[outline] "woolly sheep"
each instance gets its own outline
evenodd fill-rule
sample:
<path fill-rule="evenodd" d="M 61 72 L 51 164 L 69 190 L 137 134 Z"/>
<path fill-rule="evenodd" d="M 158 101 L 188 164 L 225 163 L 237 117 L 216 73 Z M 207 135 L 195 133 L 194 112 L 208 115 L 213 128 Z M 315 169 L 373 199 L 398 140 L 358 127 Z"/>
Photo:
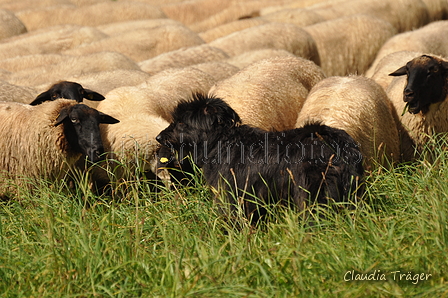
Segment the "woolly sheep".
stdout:
<path fill-rule="evenodd" d="M 99 127 L 99 123 L 118 123 L 117 119 L 71 100 L 59 99 L 55 101 L 46 102 L 37 106 L 11 102 L 0 102 L 0 137 L 2 141 L 0 145 L 0 171 L 6 177 L 14 179 L 21 177 L 57 179 L 84 154 L 93 162 L 99 161 L 103 150 Z"/>
<path fill-rule="evenodd" d="M 221 62 L 217 61 L 219 62 L 209 62 L 192 65 L 192 67 L 212 76 L 215 81 L 218 82 L 227 78 L 233 75 L 239 71 L 240 69 L 237 67 L 231 64 L 225 62 Z"/>
<path fill-rule="evenodd" d="M 302 127 L 307 123 L 316 121 L 328 126 L 346 131 L 355 141 L 359 143 L 366 169 L 371 169 L 375 159 L 387 167 L 389 162 L 400 161 L 400 153 L 398 131 L 395 122 L 394 110 L 384 90 L 371 79 L 360 76 L 352 76 L 342 77 L 334 76 L 325 79 L 315 85 L 311 90 L 297 118 L 296 127 Z"/>
<path fill-rule="evenodd" d="M 387 91 L 389 97 L 399 115 L 399 119 L 404 128 L 402 149 L 405 160 L 412 160 L 416 154 L 421 153 L 428 142 L 431 135 L 443 132 L 448 132 L 448 102 L 447 98 L 448 82 L 448 61 L 438 56 L 423 55 L 413 59 L 389 75 L 399 76 L 393 80 Z"/>
<path fill-rule="evenodd" d="M 129 113 L 140 112 L 148 108 L 148 113 L 159 115 L 167 121 L 171 122 L 171 113 L 177 105 L 180 100 L 184 100 L 190 97 L 193 93 L 198 92 L 206 93 L 216 82 L 213 77 L 193 67 L 187 67 L 183 68 L 172 68 L 158 73 L 151 77 L 145 82 L 139 85 L 131 87 L 121 87 L 113 90 L 106 94 L 106 100 L 110 98 L 122 98 L 131 97 L 135 104 L 126 107 Z M 103 100 L 102 105 L 106 104 Z"/>
<path fill-rule="evenodd" d="M 225 59 L 229 57 L 223 50 L 213 47 L 207 44 L 197 45 L 199 46 L 185 47 L 180 49 L 164 53 L 150 59 L 142 61 L 138 64 L 142 70 L 152 75 L 168 68 L 177 67 L 184 67 L 196 64 L 212 61 L 217 61 Z"/>
<path fill-rule="evenodd" d="M 30 31 L 46 27 L 64 24 L 69 20 L 71 24 L 86 26 L 96 26 L 108 23 L 130 20 L 141 19 L 147 19 L 162 18 L 166 15 L 157 7 L 143 3 L 122 1 L 112 2 L 109 1 L 90 5 L 78 7 L 73 7 L 65 5 L 60 5 L 41 8 L 30 9 L 17 12 L 16 15 L 25 25 Z"/>
<path fill-rule="evenodd" d="M 448 56 L 448 39 L 443 38 L 448 35 L 448 20 L 446 21 L 439 21 L 431 23 L 423 27 L 413 31 L 401 33 L 394 36 L 385 42 L 379 50 L 370 68 L 375 68 L 381 59 L 391 53 L 401 51 L 412 51 L 426 53 L 430 53 L 435 55 Z"/>
<path fill-rule="evenodd" d="M 0 9 L 0 40 L 13 36 L 25 33 L 27 30 L 23 23 L 11 12 L 6 10 Z"/>
<path fill-rule="evenodd" d="M 226 23 L 210 29 L 203 32 L 199 33 L 199 37 L 200 37 L 206 42 L 210 42 L 217 39 L 228 35 L 232 33 L 256 26 L 268 23 L 268 21 L 262 18 L 250 18 L 248 19 L 244 19 L 231 22 L 230 23 Z"/>
<path fill-rule="evenodd" d="M 377 52 L 384 42 L 396 33 L 395 28 L 389 23 L 374 17 L 363 15 L 354 15 L 311 25 L 303 28 L 315 41 L 320 59 L 320 65 L 327 76 L 331 76 L 353 74 L 361 74 L 365 72 L 375 58 Z"/>
<path fill-rule="evenodd" d="M 294 128 L 298 114 L 309 91 L 318 81 L 322 80 L 325 76 L 321 69 L 313 62 L 299 57 L 280 57 L 260 61 L 252 64 L 227 79 L 219 82 L 209 90 L 209 96 L 221 98 L 229 104 L 238 114 L 244 124 L 248 124 L 268 131 L 273 130 L 280 131 Z"/>
<path fill-rule="evenodd" d="M 165 18 L 160 18 L 156 19 L 150 19 L 136 20 L 121 22 L 115 22 L 102 25 L 95 27 L 109 36 L 117 35 L 135 30 L 144 28 L 149 29 L 154 28 L 159 26 L 174 25 L 182 25 L 182 23 L 171 19 Z"/>
<path fill-rule="evenodd" d="M 204 44 L 204 41 L 195 33 L 184 26 L 176 25 L 167 25 L 148 29 L 144 28 L 134 30 L 110 37 L 65 51 L 64 54 L 75 55 L 84 55 L 102 51 L 115 51 L 121 53 L 138 62 L 149 59 L 163 53 L 179 49 L 183 47 L 189 47 Z"/>
<path fill-rule="evenodd" d="M 294 9 L 285 9 L 275 12 L 268 14 L 262 16 L 262 19 L 272 22 L 278 22 L 294 24 L 301 27 L 310 25 L 327 20 L 315 12 L 309 9 L 299 8 Z"/>
<path fill-rule="evenodd" d="M 73 25 L 62 25 L 34 31 L 5 39 L 0 44 L 0 60 L 15 57 L 34 54 L 39 54 L 60 53 L 60 52 L 80 45 L 85 43 L 89 43 L 106 37 L 106 35 L 97 29 L 89 27 L 84 27 Z"/>
<path fill-rule="evenodd" d="M 410 30 L 426 25 L 430 21 L 428 11 L 426 5 L 420 0 L 346 0 L 331 4 L 324 7 L 314 9 L 309 8 L 314 12 L 329 20 L 357 14 L 364 14 L 381 19 L 391 24 L 396 28 L 397 32 L 402 32 Z"/>
<path fill-rule="evenodd" d="M 45 84 L 49 81 L 67 80 L 70 78 L 81 75 L 103 71 L 120 69 L 135 70 L 139 70 L 140 69 L 136 63 L 124 55 L 114 52 L 99 52 L 88 55 L 78 56 L 72 56 L 59 63 L 48 65 L 43 65 L 38 67 L 27 69 L 13 73 L 8 80 L 11 83 L 19 85 L 36 86 Z"/>
<path fill-rule="evenodd" d="M 317 49 L 316 44 L 309 34 L 301 28 L 292 24 L 272 23 L 268 23 L 236 32 L 224 37 L 215 40 L 209 43 L 209 45 L 223 50 L 231 56 L 235 56 L 251 50 L 264 49 L 266 48 L 286 50 L 297 56 L 305 58 L 319 64 L 319 55 Z"/>
<path fill-rule="evenodd" d="M 241 69 L 251 64 L 261 60 L 266 59 L 277 57 L 296 57 L 295 55 L 285 50 L 277 49 L 262 49 L 256 50 L 246 52 L 236 56 L 228 58 L 226 62 L 235 66 Z"/>
<path fill-rule="evenodd" d="M 30 87 L 20 86 L 14 85 L 9 83 L 5 81 L 0 81 L 0 101 L 9 101 L 14 102 L 29 103 L 36 95 L 37 94 L 36 90 Z"/>
<path fill-rule="evenodd" d="M 390 54 L 384 57 L 375 67 L 375 69 L 370 68 L 366 71 L 365 76 L 373 79 L 374 80 L 386 90 L 394 78 L 395 77 L 390 76 L 389 74 L 397 69 L 410 60 L 423 54 L 418 52 L 408 51 L 398 51 Z"/>
<path fill-rule="evenodd" d="M 228 7 L 232 3 L 229 1 L 205 0 L 194 0 L 190 1 L 185 1 L 178 3 L 169 4 L 161 7 L 162 10 L 168 18 L 173 19 L 182 23 L 186 25 L 190 25 L 196 22 L 199 22 L 219 12 Z"/>
<path fill-rule="evenodd" d="M 448 17 L 448 2 L 444 0 L 422 0 L 425 4 L 427 7 L 430 19 L 430 22 L 433 22 L 439 20 L 447 19 Z"/>
<path fill-rule="evenodd" d="M 79 83 L 67 81 L 61 81 L 54 84 L 46 91 L 39 94 L 29 105 L 38 105 L 46 101 L 52 101 L 61 98 L 70 99 L 74 100 L 79 103 L 86 99 L 94 101 L 99 101 L 104 100 L 104 96 L 94 91 L 87 89 L 83 88 Z"/>
<path fill-rule="evenodd" d="M 21 71 L 22 70 L 41 66 L 46 65 L 54 64 L 62 62 L 68 59 L 73 56 L 66 55 L 56 54 L 34 54 L 30 55 L 27 55 L 14 57 L 0 60 L 0 68 L 13 72 Z"/>
<path fill-rule="evenodd" d="M 51 6 L 64 4 L 65 5 L 70 5 L 75 8 L 74 1 L 68 0 L 41 0 L 37 1 L 33 0 L 22 0 L 20 1 L 3 1 L 1 2 L 1 6 L 2 8 L 10 11 L 15 12 L 26 10 L 33 6 L 33 8 Z"/>

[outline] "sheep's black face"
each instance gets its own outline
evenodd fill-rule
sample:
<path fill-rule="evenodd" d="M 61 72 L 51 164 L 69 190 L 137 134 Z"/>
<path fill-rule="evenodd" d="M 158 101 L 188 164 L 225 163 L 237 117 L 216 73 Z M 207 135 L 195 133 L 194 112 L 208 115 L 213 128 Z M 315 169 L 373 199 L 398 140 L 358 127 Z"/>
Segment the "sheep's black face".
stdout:
<path fill-rule="evenodd" d="M 42 102 L 55 100 L 59 98 L 72 99 L 78 102 L 82 102 L 84 98 L 95 101 L 100 101 L 104 99 L 104 96 L 96 92 L 92 91 L 88 89 L 84 89 L 81 85 L 75 82 L 63 81 L 53 85 L 46 91 L 38 95 L 34 101 L 29 104 L 32 105 L 37 105 L 42 103 Z"/>
<path fill-rule="evenodd" d="M 394 76 L 407 75 L 407 83 L 403 92 L 403 99 L 407 105 L 409 113 L 416 114 L 420 112 L 424 113 L 428 112 L 430 105 L 444 100 L 446 96 L 446 81 L 447 77 L 448 63 L 439 59 L 429 56 L 423 55 L 408 62 L 405 66 L 390 74 Z"/>
<path fill-rule="evenodd" d="M 192 101 L 181 102 L 176 108 L 173 113 L 173 122 L 155 138 L 163 145 L 171 147 L 176 150 L 184 146 L 202 143 L 205 141 L 211 141 L 218 136 L 222 137 L 229 133 L 233 127 L 240 124 L 240 119 L 236 112 L 222 100 L 218 98 L 210 98 L 196 93 Z"/>
<path fill-rule="evenodd" d="M 64 133 L 67 140 L 72 149 L 87 156 L 90 161 L 96 162 L 101 160 L 101 156 L 104 152 L 99 125 L 100 123 L 111 124 L 118 123 L 119 121 L 112 117 L 87 106 L 82 104 L 78 104 L 63 108 L 60 112 L 55 124 L 56 126 L 62 123 L 64 124 Z"/>

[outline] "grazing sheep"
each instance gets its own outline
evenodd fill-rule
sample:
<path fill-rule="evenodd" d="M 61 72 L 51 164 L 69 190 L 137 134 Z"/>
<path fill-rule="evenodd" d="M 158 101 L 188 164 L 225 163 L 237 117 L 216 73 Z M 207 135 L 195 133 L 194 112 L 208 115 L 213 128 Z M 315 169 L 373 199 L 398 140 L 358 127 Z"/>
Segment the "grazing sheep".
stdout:
<path fill-rule="evenodd" d="M 319 55 L 314 41 L 308 33 L 301 28 L 292 24 L 272 23 L 268 23 L 236 32 L 224 37 L 215 40 L 209 43 L 210 46 L 216 47 L 221 49 L 231 56 L 235 56 L 252 50 L 263 49 L 281 49 L 286 50 L 297 56 L 308 59 L 319 65 Z"/>
<path fill-rule="evenodd" d="M 104 96 L 94 91 L 88 89 L 84 89 L 79 83 L 67 81 L 60 81 L 60 82 L 53 84 L 47 91 L 43 92 L 36 97 L 29 105 L 38 105 L 46 101 L 52 101 L 61 98 L 70 99 L 74 100 L 79 103 L 86 99 L 93 101 L 99 101 L 104 100 Z"/>
<path fill-rule="evenodd" d="M 11 12 L 6 10 L 0 9 L 0 40 L 13 36 L 25 33 L 27 30 L 23 23 Z"/>
<path fill-rule="evenodd" d="M 0 60 L 21 56 L 35 54 L 44 54 L 57 53 L 80 45 L 85 44 L 107 37 L 108 36 L 95 28 L 72 25 L 67 24 L 43 29 L 30 32 L 4 39 L 0 45 Z"/>
<path fill-rule="evenodd" d="M 249 51 L 233 57 L 231 57 L 225 60 L 226 62 L 235 66 L 242 69 L 253 63 L 266 59 L 278 57 L 296 57 L 295 55 L 285 50 L 277 49 L 261 49 L 259 50 Z"/>
<path fill-rule="evenodd" d="M 384 42 L 396 33 L 395 28 L 389 23 L 379 19 L 365 15 L 353 15 L 355 16 L 344 17 L 304 27 L 303 28 L 315 41 L 320 59 L 320 65 L 327 76 L 345 75 L 352 74 L 361 74 L 365 72 L 375 58 L 377 52 Z"/>
<path fill-rule="evenodd" d="M 28 103 L 36 96 L 37 92 L 32 87 L 19 86 L 11 84 L 5 81 L 0 80 L 0 101 L 17 102 L 24 103 Z"/>
<path fill-rule="evenodd" d="M 281 205 L 302 210 L 315 203 L 324 204 L 349 200 L 351 195 L 358 192 L 358 184 L 363 175 L 360 152 L 352 138 L 343 131 L 323 125 L 311 123 L 304 128 L 275 132 L 270 132 L 242 124 L 238 115 L 228 104 L 218 98 L 195 95 L 192 100 L 180 102 L 173 113 L 173 122 L 156 137 L 157 141 L 177 152 L 180 163 L 187 163 L 185 157 L 191 156 L 193 162 L 203 170 L 205 179 L 215 192 L 218 198 L 229 204 L 232 213 L 238 205 L 242 208 L 244 215 L 254 223 L 266 214 L 266 205 Z"/>
<path fill-rule="evenodd" d="M 316 8 L 310 8 L 310 10 L 328 20 L 330 20 L 357 14 L 364 14 L 381 19 L 391 24 L 396 28 L 397 32 L 409 31 L 427 24 L 430 20 L 427 7 L 422 0 L 348 0 L 344 1 L 340 1 Z"/>
<path fill-rule="evenodd" d="M 152 75 L 166 69 L 176 67 L 184 67 L 196 64 L 213 61 L 218 61 L 226 59 L 229 57 L 223 50 L 210 46 L 207 44 L 203 44 L 197 46 L 185 47 L 172 51 L 164 53 L 150 59 L 140 62 L 139 65 L 142 70 Z"/>
<path fill-rule="evenodd" d="M 375 65 L 375 69 L 372 67 L 366 71 L 365 76 L 373 79 L 374 80 L 386 90 L 394 78 L 388 74 L 392 72 L 414 58 L 422 55 L 424 53 L 409 51 L 400 51 L 389 54 L 382 59 Z"/>
<path fill-rule="evenodd" d="M 186 27 L 181 25 L 166 25 L 153 28 L 143 28 L 134 30 L 110 37 L 65 51 L 62 53 L 72 55 L 84 55 L 102 51 L 112 51 L 119 52 L 137 62 L 149 59 L 163 53 L 176 50 L 185 47 L 197 46 L 205 42 L 195 33 Z"/>
<path fill-rule="evenodd" d="M 314 85 L 325 77 L 324 73 L 317 65 L 310 61 L 299 57 L 277 57 L 279 58 L 266 59 L 250 65 L 234 75 L 218 83 L 210 89 L 209 94 L 210 96 L 222 98 L 240 115 L 242 122 L 266 130 L 274 130 L 279 131 L 294 128 L 298 114 L 309 91 Z"/>
<path fill-rule="evenodd" d="M 419 29 L 395 35 L 385 42 L 379 50 L 370 68 L 376 68 L 376 66 L 382 58 L 394 52 L 403 51 L 412 51 L 443 56 L 448 56 L 448 40 L 444 37 L 448 35 L 448 20 L 446 21 L 439 21 L 431 23 Z"/>
<path fill-rule="evenodd" d="M 349 134 L 354 140 L 360 144 L 360 149 L 364 158 L 364 163 L 367 169 L 371 168 L 375 160 L 386 167 L 391 162 L 398 161 L 400 157 L 399 138 L 392 106 L 384 90 L 371 79 L 360 76 L 349 76 L 347 77 L 329 77 L 316 84 L 311 90 L 298 116 L 296 127 L 301 127 L 310 122 L 319 122 L 325 125 L 343 130 Z"/>
<path fill-rule="evenodd" d="M 68 80 L 68 79 L 82 75 L 90 74 L 102 71 L 108 71 L 120 69 L 135 70 L 140 70 L 139 66 L 133 61 L 124 55 L 114 52 L 99 52 L 88 55 L 78 56 L 72 56 L 59 63 L 48 65 L 43 65 L 33 68 L 21 70 L 14 73 L 9 77 L 8 81 L 13 84 L 31 86 L 39 86 L 44 84 L 48 84 L 48 81 Z"/>
<path fill-rule="evenodd" d="M 0 140 L 0 173 L 6 177 L 14 179 L 21 177 L 56 179 L 62 176 L 66 170 L 85 154 L 91 162 L 97 162 L 102 158 L 103 148 L 99 127 L 99 123 L 118 123 L 117 119 L 71 100 L 63 99 L 43 103 L 37 106 L 31 106 L 26 104 L 7 102 L 0 102 Z"/>
<path fill-rule="evenodd" d="M 46 27 L 68 23 L 68 19 L 71 24 L 86 26 L 96 26 L 114 22 L 141 19 L 146 19 L 165 18 L 164 13 L 157 7 L 143 3 L 135 2 L 118 1 L 114 2 L 108 1 L 100 3 L 78 7 L 74 7 L 65 5 L 60 5 L 41 8 L 35 8 L 17 12 L 16 15 L 25 25 L 30 31 Z"/>
<path fill-rule="evenodd" d="M 406 142 L 402 144 L 402 148 L 403 154 L 406 160 L 413 160 L 415 156 L 422 152 L 430 137 L 436 133 L 448 132 L 448 102 L 447 98 L 448 90 L 448 61 L 440 57 L 425 55 L 413 59 L 389 75 L 398 77 L 393 80 L 388 89 L 387 92 L 399 116 L 400 121 L 405 129 L 404 133 L 408 134 L 411 140 L 405 139 Z"/>

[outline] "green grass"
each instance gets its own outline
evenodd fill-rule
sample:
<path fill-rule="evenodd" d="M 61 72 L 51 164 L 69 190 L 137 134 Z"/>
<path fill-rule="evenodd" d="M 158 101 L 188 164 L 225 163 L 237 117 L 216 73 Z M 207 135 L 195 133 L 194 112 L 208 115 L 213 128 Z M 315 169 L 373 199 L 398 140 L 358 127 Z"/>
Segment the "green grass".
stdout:
<path fill-rule="evenodd" d="M 53 185 L 42 182 L 37 190 L 23 193 L 17 198 L 0 203 L 0 297 L 296 297 L 448 297 L 448 153 L 439 145 L 434 163 L 419 161 L 390 170 L 378 169 L 367 178 L 365 199 L 355 204 L 353 210 L 327 214 L 327 216 L 300 220 L 297 213 L 286 210 L 275 210 L 275 220 L 255 228 L 244 222 L 237 228 L 220 214 L 210 199 L 212 194 L 199 179 L 196 185 L 182 189 L 166 190 L 158 194 L 150 191 L 149 183 L 141 179 L 120 183 L 117 198 L 91 194 L 86 181 L 80 181 L 76 189 L 70 189 L 62 183 Z M 386 280 L 352 281 L 352 277 L 377 274 L 375 279 L 380 279 L 383 273 Z M 428 280 L 406 280 L 407 275 L 413 278 L 420 273 L 431 274 Z"/>

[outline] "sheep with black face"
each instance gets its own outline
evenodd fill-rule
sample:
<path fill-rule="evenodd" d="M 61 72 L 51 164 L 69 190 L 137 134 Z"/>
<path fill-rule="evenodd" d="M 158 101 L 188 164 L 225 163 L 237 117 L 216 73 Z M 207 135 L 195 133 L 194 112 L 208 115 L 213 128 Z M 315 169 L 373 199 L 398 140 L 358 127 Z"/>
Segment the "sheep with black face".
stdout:
<path fill-rule="evenodd" d="M 65 81 L 60 81 L 60 82 L 53 84 L 47 91 L 43 92 L 36 97 L 29 105 L 37 105 L 42 103 L 42 102 L 55 100 L 59 98 L 72 99 L 79 103 L 86 99 L 94 101 L 101 101 L 105 99 L 103 95 L 91 90 L 83 88 L 81 84 L 75 82 Z"/>
<path fill-rule="evenodd" d="M 389 75 L 393 76 L 397 76 L 391 83 L 388 88 L 387 93 L 399 115 L 401 123 L 405 129 L 404 133 L 409 134 L 410 142 L 402 145 L 404 157 L 409 160 L 413 159 L 416 152 L 421 152 L 423 148 L 428 141 L 429 137 L 435 133 L 448 132 L 448 100 L 446 100 L 448 91 L 448 62 L 440 57 L 427 55 L 423 55 L 413 59 Z"/>
<path fill-rule="evenodd" d="M 0 102 L 0 163 L 0 176 L 14 179 L 22 177 L 56 179 L 60 177 L 83 156 L 87 156 L 90 161 L 95 162 L 100 161 L 104 150 L 100 133 L 99 124 L 104 123 L 112 124 L 120 121 L 85 105 L 79 104 L 72 100 L 59 99 L 54 101 L 45 102 L 37 106 L 11 102 Z"/>
<path fill-rule="evenodd" d="M 333 200 L 338 201 L 347 200 L 352 193 L 358 192 L 358 184 L 363 175 L 362 156 L 353 139 L 344 131 L 315 123 L 307 125 L 303 128 L 276 132 L 267 131 L 247 125 L 243 125 L 237 113 L 222 99 L 196 94 L 192 100 L 180 102 L 173 113 L 173 122 L 157 136 L 157 142 L 176 151 L 179 162 L 185 162 L 184 157 L 191 155 L 193 162 L 203 170 L 206 181 L 230 204 L 230 210 L 234 211 L 239 202 L 247 217 L 255 221 L 265 214 L 264 204 L 277 204 L 296 207 L 299 211 L 314 203 L 326 204 Z"/>

